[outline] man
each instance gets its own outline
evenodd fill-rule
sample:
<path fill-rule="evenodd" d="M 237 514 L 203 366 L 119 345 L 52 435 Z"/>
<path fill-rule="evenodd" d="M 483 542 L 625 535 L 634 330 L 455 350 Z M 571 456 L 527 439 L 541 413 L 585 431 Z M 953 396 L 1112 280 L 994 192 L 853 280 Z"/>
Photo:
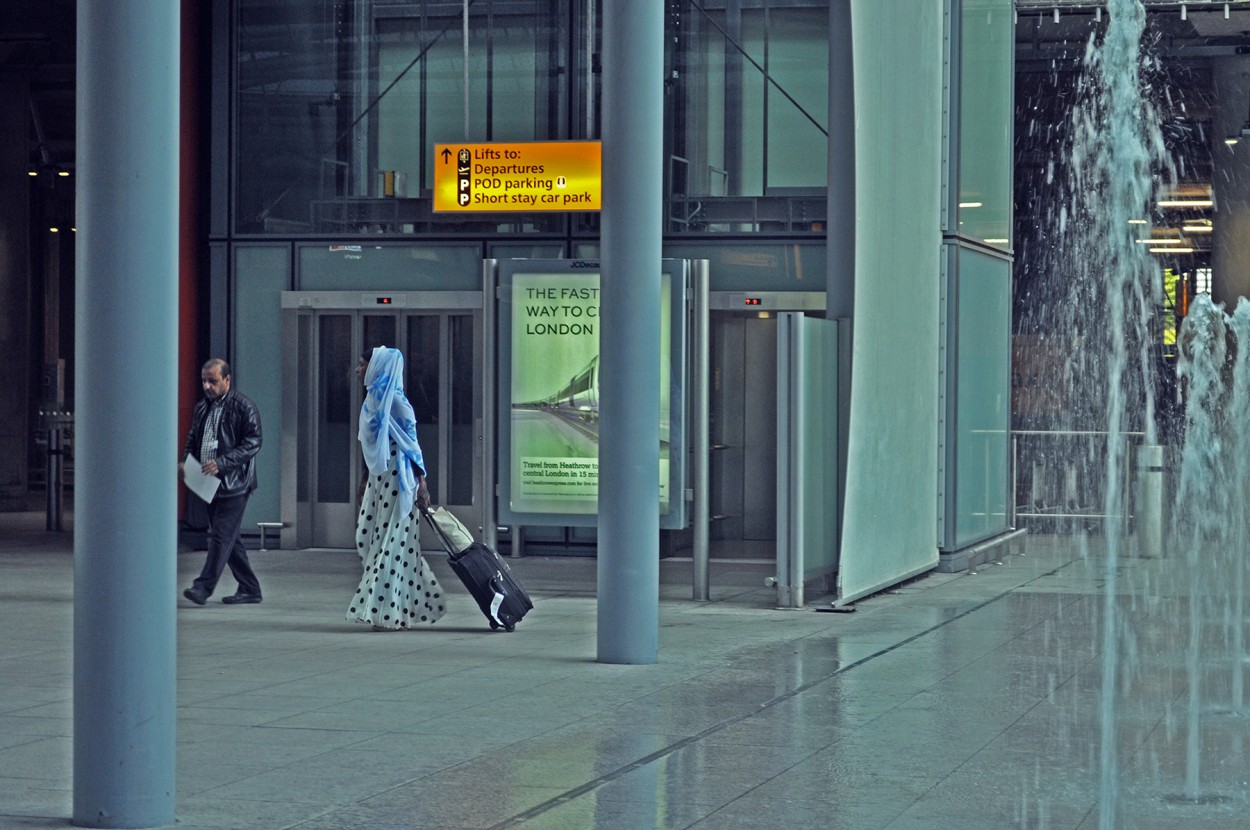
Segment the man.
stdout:
<path fill-rule="evenodd" d="M 220 478 L 219 488 L 208 506 L 208 552 L 201 574 L 182 595 L 199 606 L 212 595 L 225 566 L 229 567 L 238 584 L 236 594 L 221 598 L 225 604 L 248 604 L 262 602 L 261 587 L 251 568 L 240 537 L 241 522 L 249 495 L 256 488 L 255 457 L 262 443 L 261 425 L 258 410 L 250 399 L 231 388 L 231 371 L 227 362 L 213 357 L 202 366 L 201 381 L 204 398 L 196 404 L 182 456 L 199 460 L 203 474 Z M 181 461 L 178 466 L 181 475 L 184 466 Z"/>

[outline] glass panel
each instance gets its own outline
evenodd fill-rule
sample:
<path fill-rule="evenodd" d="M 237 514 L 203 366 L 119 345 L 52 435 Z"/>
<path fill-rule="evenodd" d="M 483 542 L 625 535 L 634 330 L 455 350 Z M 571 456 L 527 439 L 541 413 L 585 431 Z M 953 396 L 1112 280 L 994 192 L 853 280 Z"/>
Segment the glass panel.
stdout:
<path fill-rule="evenodd" d="M 959 233 L 1006 249 L 1010 244 L 1012 186 L 1013 64 L 1013 0 L 963 0 L 961 20 L 959 100 L 960 104 L 958 215 Z"/>
<path fill-rule="evenodd" d="M 1010 263 L 966 248 L 958 251 L 957 347 L 956 362 L 956 524 L 957 544 L 969 543 L 1006 528 L 1006 512 L 1010 410 Z"/>
<path fill-rule="evenodd" d="M 752 164 L 761 172 L 758 192 L 769 195 L 795 188 L 823 188 L 827 180 L 827 135 L 822 129 L 828 122 L 828 71 L 829 11 L 825 8 L 801 9 L 771 9 L 743 14 L 748 53 L 764 66 L 773 82 L 769 83 L 753 65 L 746 68 L 748 81 L 744 86 L 749 93 L 743 107 L 743 113 L 759 113 L 759 117 L 744 117 L 744 122 L 767 123 L 767 132 L 752 140 L 744 140 L 744 159 L 759 159 Z"/>
<path fill-rule="evenodd" d="M 255 402 L 261 415 L 263 442 L 257 457 L 258 489 L 249 500 L 243 526 L 254 528 L 257 521 L 274 521 L 280 516 L 281 444 L 279 440 L 284 379 L 281 374 L 281 292 L 289 288 L 291 267 L 289 248 L 285 246 L 266 247 L 247 246 L 236 248 L 233 310 L 235 322 L 232 369 L 238 389 Z"/>
<path fill-rule="evenodd" d="M 333 4 L 333 11 L 304 0 L 238 0 L 237 79 L 237 230 L 242 233 L 301 233 L 348 226 L 361 233 L 408 232 L 432 222 L 426 188 L 431 185 L 433 144 L 451 141 L 530 141 L 565 137 L 554 133 L 567 123 L 567 47 L 572 19 L 566 4 L 531 1 L 469 4 L 468 83 L 467 97 L 461 3 L 426 4 L 397 0 Z M 393 196 L 382 196 L 381 171 L 396 172 Z M 440 230 L 455 229 L 455 223 L 440 222 Z"/>
<path fill-rule="evenodd" d="M 733 10 L 693 10 L 679 21 L 680 95 L 671 113 L 674 136 L 674 157 L 670 163 L 673 193 L 704 196 L 761 196 L 776 188 L 823 188 L 826 182 L 828 85 L 828 12 L 826 8 Z"/>
<path fill-rule="evenodd" d="M 665 243 L 663 257 L 677 259 L 708 259 L 710 264 L 711 291 L 826 291 L 826 245 L 822 243 L 683 243 Z M 596 257 L 597 253 L 583 253 L 578 250 L 577 257 Z"/>
<path fill-rule="evenodd" d="M 433 315 L 410 315 L 407 321 L 407 347 L 405 351 L 406 375 L 406 392 L 416 417 L 418 438 L 423 454 L 431 497 L 435 504 L 446 503 L 442 490 L 439 468 L 441 446 L 439 424 L 440 403 L 439 370 L 441 361 L 440 340 L 440 317 Z"/>
<path fill-rule="evenodd" d="M 476 244 L 448 244 L 428 243 L 419 245 L 349 245 L 333 244 L 303 245 L 298 248 L 298 289 L 304 291 L 327 290 L 376 290 L 395 291 L 433 289 L 448 290 L 482 290 L 481 247 Z"/>
<path fill-rule="evenodd" d="M 363 350 L 364 354 L 370 354 L 375 347 L 382 346 L 398 348 L 396 315 L 365 315 L 363 319 Z"/>
<path fill-rule="evenodd" d="M 312 361 L 303 358 L 300 362 L 300 376 L 296 379 L 299 423 L 298 434 L 304 439 L 297 442 L 297 460 L 296 481 L 298 502 L 307 504 L 311 499 L 312 439 L 315 417 L 311 405 L 311 393 L 315 386 L 312 371 Z M 297 322 L 299 354 L 304 357 L 314 353 L 312 327 L 313 319 L 312 315 L 300 315 Z"/>
<path fill-rule="evenodd" d="M 357 364 L 352 352 L 352 316 L 335 314 L 320 316 L 318 341 L 317 502 L 348 502 L 351 484 L 351 460 L 355 445 L 350 429 L 352 417 L 352 391 L 350 383 L 354 378 L 350 371 Z"/>
<path fill-rule="evenodd" d="M 449 391 L 450 401 L 450 426 L 447 480 L 447 503 L 459 505 L 469 505 L 474 503 L 473 460 L 476 443 L 474 433 L 474 396 L 478 385 L 476 375 L 474 320 L 471 314 L 448 316 L 450 343 Z"/>

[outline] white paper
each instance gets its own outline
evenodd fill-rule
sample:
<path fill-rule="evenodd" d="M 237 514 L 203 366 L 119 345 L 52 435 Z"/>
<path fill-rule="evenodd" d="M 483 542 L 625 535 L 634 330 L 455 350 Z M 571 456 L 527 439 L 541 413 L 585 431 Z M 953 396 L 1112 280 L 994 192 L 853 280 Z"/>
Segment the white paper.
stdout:
<path fill-rule="evenodd" d="M 201 462 L 195 459 L 192 455 L 188 454 L 184 460 L 183 473 L 184 482 L 190 491 L 206 502 L 212 501 L 220 485 L 220 479 L 214 476 L 203 474 Z"/>

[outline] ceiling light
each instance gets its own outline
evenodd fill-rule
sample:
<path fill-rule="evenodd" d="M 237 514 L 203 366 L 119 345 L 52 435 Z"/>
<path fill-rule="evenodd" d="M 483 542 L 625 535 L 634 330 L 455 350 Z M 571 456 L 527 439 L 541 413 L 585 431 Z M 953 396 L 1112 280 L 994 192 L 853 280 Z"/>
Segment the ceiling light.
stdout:
<path fill-rule="evenodd" d="M 957 205 L 961 208 L 977 208 L 983 206 L 983 202 L 979 201 L 970 201 L 966 202 L 961 202 Z"/>
<path fill-rule="evenodd" d="M 1164 247 L 1162 248 L 1153 248 L 1149 249 L 1149 253 L 1159 253 L 1182 254 L 1193 253 L 1194 249 L 1191 247 Z"/>
<path fill-rule="evenodd" d="M 28 176 L 32 177 L 36 177 L 39 175 L 37 170 L 32 169 L 28 171 Z"/>
<path fill-rule="evenodd" d="M 1187 8 L 1185 4 L 1182 4 L 1180 11 L 1180 18 L 1182 21 L 1187 20 Z"/>
<path fill-rule="evenodd" d="M 1183 207 L 1188 208 L 1213 207 L 1213 200 L 1207 199 L 1174 199 L 1172 200 L 1161 200 L 1156 203 L 1160 207 L 1179 208 Z"/>
<path fill-rule="evenodd" d="M 1128 222 L 1130 224 L 1147 224 L 1147 220 L 1143 219 L 1129 219 Z"/>
<path fill-rule="evenodd" d="M 1007 244 L 1009 241 L 1009 239 L 1003 238 L 988 238 L 983 241 L 989 244 Z"/>
<path fill-rule="evenodd" d="M 1139 244 L 1168 245 L 1180 245 L 1183 241 L 1179 238 L 1167 238 L 1155 237 L 1153 238 L 1141 238 L 1134 240 Z"/>
<path fill-rule="evenodd" d="M 1209 224 L 1200 224 L 1198 225 L 1183 225 L 1182 230 L 1186 232 L 1195 233 L 1213 233 L 1213 226 Z"/>
<path fill-rule="evenodd" d="M 1236 145 L 1240 140 L 1239 136 L 1228 136 L 1224 141 L 1229 147 Z"/>
<path fill-rule="evenodd" d="M 71 174 L 67 171 L 65 170 L 62 170 L 58 171 L 58 176 L 63 177 L 67 177 Z"/>
<path fill-rule="evenodd" d="M 57 233 L 59 232 L 59 228 L 54 226 L 49 228 L 49 232 L 53 233 Z"/>

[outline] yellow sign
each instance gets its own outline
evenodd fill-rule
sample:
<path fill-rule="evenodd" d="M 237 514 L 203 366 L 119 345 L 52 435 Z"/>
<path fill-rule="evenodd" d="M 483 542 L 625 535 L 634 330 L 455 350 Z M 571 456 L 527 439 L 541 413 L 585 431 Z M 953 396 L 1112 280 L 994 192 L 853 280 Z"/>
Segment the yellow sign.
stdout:
<path fill-rule="evenodd" d="M 601 210 L 601 141 L 558 141 L 517 143 L 435 144 L 433 210 L 439 212 L 595 211 Z"/>

